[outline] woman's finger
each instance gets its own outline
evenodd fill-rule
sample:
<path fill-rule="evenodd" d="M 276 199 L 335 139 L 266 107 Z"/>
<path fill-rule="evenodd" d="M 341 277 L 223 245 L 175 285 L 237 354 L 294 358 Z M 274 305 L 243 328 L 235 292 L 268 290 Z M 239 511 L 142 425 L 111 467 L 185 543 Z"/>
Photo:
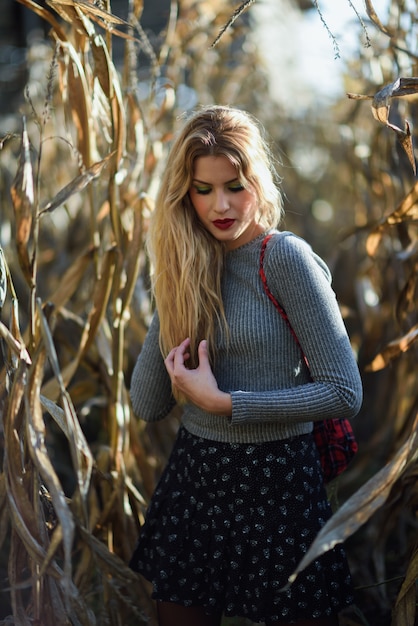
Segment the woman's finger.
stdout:
<path fill-rule="evenodd" d="M 174 366 L 180 366 L 184 365 L 184 362 L 186 359 L 187 350 L 190 344 L 190 340 L 191 339 L 187 338 L 176 348 L 174 356 Z"/>
<path fill-rule="evenodd" d="M 202 340 L 199 345 L 198 349 L 199 365 L 201 366 L 205 366 L 209 365 L 209 360 L 207 344 L 207 340 Z"/>
<path fill-rule="evenodd" d="M 164 361 L 165 366 L 171 377 L 171 375 L 174 369 L 174 361 L 175 355 L 177 348 L 173 348 L 168 354 Z"/>

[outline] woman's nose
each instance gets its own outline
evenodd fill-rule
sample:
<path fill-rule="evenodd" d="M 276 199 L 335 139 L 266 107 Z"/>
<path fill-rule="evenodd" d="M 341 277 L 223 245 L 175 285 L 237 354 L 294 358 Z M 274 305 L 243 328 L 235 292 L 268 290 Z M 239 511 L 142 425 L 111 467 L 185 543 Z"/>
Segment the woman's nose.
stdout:
<path fill-rule="evenodd" d="M 216 211 L 222 213 L 228 210 L 229 208 L 229 201 L 226 193 L 223 190 L 216 193 Z"/>

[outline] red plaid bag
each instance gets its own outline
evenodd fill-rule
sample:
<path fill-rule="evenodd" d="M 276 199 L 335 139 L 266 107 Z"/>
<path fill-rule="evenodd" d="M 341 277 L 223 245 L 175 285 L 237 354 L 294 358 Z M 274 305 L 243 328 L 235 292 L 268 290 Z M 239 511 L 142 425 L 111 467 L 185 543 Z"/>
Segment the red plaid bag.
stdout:
<path fill-rule="evenodd" d="M 357 451 L 358 447 L 352 427 L 348 419 L 344 418 L 335 418 L 326 420 L 314 422 L 313 434 L 320 456 L 325 483 L 328 483 L 335 478 L 345 470 Z M 266 247 L 268 242 L 273 235 L 271 234 L 265 237 L 261 248 L 259 273 L 266 293 L 282 317 L 286 322 L 294 338 L 301 350 L 306 364 L 309 367 L 307 359 L 303 352 L 296 334 L 291 325 L 285 312 L 271 292 L 268 286 L 263 266 Z"/>

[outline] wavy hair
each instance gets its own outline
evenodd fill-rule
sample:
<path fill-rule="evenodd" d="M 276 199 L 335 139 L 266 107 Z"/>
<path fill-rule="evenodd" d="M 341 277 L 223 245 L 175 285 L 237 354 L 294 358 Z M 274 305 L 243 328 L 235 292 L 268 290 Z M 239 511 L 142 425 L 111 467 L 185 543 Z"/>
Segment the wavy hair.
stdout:
<path fill-rule="evenodd" d="M 193 178 L 195 159 L 204 156 L 225 156 L 236 167 L 240 182 L 246 187 L 252 186 L 256 191 L 260 212 L 260 223 L 267 229 L 278 225 L 282 215 L 282 199 L 278 186 L 278 178 L 273 159 L 259 123 L 245 111 L 225 106 L 207 106 L 193 113 L 187 120 L 172 145 L 151 219 L 147 243 L 152 269 L 152 286 L 160 321 L 160 346 L 164 357 L 175 346 L 189 336 L 191 341 L 189 366 L 196 367 L 198 343 L 204 338 L 208 340 L 209 353 L 213 362 L 215 333 L 219 329 L 228 335 L 221 293 L 221 279 L 226 246 L 206 231 L 198 219 L 189 197 L 189 191 Z"/>

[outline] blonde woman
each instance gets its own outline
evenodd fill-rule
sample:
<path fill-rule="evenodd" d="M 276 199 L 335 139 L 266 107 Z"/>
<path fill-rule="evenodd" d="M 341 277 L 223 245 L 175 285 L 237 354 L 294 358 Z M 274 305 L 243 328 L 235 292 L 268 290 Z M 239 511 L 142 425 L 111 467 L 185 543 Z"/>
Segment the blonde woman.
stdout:
<path fill-rule="evenodd" d="M 289 587 L 288 579 L 331 513 L 312 430 L 314 420 L 356 416 L 362 402 L 362 388 L 358 369 L 330 282 L 329 269 L 304 240 L 278 229 L 283 210 L 273 161 L 259 125 L 249 114 L 230 107 L 213 106 L 199 109 L 185 123 L 171 149 L 152 220 L 149 239 L 156 312 L 132 375 L 131 394 L 134 413 L 149 423 L 164 418 L 178 401 L 183 406 L 182 421 L 170 459 L 155 491 L 130 566 L 152 582 L 160 626 L 219 626 L 222 615 L 241 616 L 267 625 L 330 626 L 338 624 L 338 613 L 353 601 L 350 575 L 343 550 L 339 545 L 306 568 Z M 310 365 L 308 370 L 295 339 L 265 293 L 259 273 L 261 247 L 266 234 L 272 234 L 265 253 L 264 268 L 270 289 L 286 312 Z"/>

